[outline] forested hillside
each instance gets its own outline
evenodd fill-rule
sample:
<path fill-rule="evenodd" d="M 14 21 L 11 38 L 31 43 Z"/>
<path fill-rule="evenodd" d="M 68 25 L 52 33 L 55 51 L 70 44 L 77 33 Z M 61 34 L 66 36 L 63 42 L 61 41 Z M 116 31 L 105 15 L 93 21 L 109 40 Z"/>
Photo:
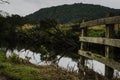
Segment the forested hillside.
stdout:
<path fill-rule="evenodd" d="M 35 12 L 31 14 L 26 16 L 29 20 L 30 22 L 34 23 L 47 18 L 54 19 L 59 22 L 62 23 L 77 22 L 81 22 L 84 18 L 84 20 L 88 20 L 100 18 L 105 17 L 109 14 L 115 15 L 119 15 L 120 14 L 120 10 L 106 7 L 103 6 L 90 4 L 76 3 L 77 4 L 67 5 L 55 6 L 53 7 L 40 9 L 40 10 Z"/>

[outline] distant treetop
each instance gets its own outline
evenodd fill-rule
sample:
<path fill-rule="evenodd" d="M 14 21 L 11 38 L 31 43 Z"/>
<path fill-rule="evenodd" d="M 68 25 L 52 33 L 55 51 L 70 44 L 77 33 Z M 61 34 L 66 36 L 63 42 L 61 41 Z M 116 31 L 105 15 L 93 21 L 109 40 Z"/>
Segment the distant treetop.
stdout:
<path fill-rule="evenodd" d="M 59 22 L 62 23 L 67 23 L 76 22 L 80 22 L 84 19 L 85 21 L 90 20 L 101 18 L 108 17 L 105 15 L 110 14 L 112 14 L 110 13 L 114 14 L 115 17 L 116 15 L 120 14 L 120 10 L 119 9 L 115 9 L 107 7 L 106 7 L 99 5 L 88 4 L 80 3 L 76 3 L 71 5 L 70 4 L 66 4 L 59 6 L 55 6 L 48 8 L 44 8 L 37 11 L 31 14 L 26 16 L 29 20 L 30 22 L 35 23 L 41 21 L 39 20 L 50 19 L 54 19 Z"/>

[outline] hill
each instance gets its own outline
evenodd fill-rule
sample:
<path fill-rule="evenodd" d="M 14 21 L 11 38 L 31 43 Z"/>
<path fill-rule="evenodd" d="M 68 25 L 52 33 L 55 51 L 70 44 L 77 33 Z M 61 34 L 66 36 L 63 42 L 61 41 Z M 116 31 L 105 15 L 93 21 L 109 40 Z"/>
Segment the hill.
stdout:
<path fill-rule="evenodd" d="M 76 4 L 66 5 L 66 4 L 64 5 L 51 7 L 49 8 L 44 8 L 37 11 L 31 14 L 26 16 L 31 22 L 35 22 L 40 20 L 50 18 L 50 19 L 54 19 L 61 23 L 77 22 L 81 22 L 83 19 L 88 20 L 96 19 L 99 18 L 106 17 L 107 14 L 111 13 L 115 15 L 116 15 L 120 14 L 120 10 L 119 9 L 115 9 L 111 8 L 98 5 L 88 4 L 78 3 L 74 3 Z"/>

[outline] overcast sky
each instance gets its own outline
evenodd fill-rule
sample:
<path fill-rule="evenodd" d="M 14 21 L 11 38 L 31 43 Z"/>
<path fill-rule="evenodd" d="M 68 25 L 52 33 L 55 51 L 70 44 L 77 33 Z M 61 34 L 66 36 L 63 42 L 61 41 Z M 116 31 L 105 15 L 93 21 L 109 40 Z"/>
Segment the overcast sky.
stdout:
<path fill-rule="evenodd" d="M 18 14 L 22 16 L 24 16 L 34 12 L 42 8 L 54 6 L 66 4 L 81 3 L 82 1 L 82 3 L 97 4 L 113 8 L 120 9 L 120 0 L 9 0 L 10 4 L 0 4 L 0 10 L 3 10 L 11 14 Z"/>

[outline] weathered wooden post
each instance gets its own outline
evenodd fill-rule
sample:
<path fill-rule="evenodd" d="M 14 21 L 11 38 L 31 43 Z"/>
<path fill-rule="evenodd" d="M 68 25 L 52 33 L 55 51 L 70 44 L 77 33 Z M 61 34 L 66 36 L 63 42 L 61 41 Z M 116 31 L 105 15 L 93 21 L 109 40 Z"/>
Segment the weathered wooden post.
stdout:
<path fill-rule="evenodd" d="M 107 24 L 106 26 L 106 30 L 105 37 L 108 38 L 114 38 L 114 34 L 115 32 L 114 28 L 114 24 Z M 109 59 L 113 59 L 114 57 L 114 48 L 110 46 L 105 46 L 105 57 Z M 114 70 L 111 68 L 107 66 L 105 66 L 105 75 L 108 79 L 112 79 L 113 77 Z"/>
<path fill-rule="evenodd" d="M 80 59 L 78 63 L 80 64 L 78 64 L 80 76 L 81 74 L 84 78 L 84 74 L 85 62 L 85 57 L 84 56 L 80 56 Z M 82 28 L 81 31 L 81 37 L 87 36 L 87 26 L 86 28 Z M 81 50 L 86 50 L 86 43 L 85 42 L 81 42 L 80 49 Z M 83 20 L 83 22 L 84 22 L 84 21 Z"/>
<path fill-rule="evenodd" d="M 118 34 L 119 28 L 119 24 L 116 24 L 115 27 L 115 33 Z"/>

